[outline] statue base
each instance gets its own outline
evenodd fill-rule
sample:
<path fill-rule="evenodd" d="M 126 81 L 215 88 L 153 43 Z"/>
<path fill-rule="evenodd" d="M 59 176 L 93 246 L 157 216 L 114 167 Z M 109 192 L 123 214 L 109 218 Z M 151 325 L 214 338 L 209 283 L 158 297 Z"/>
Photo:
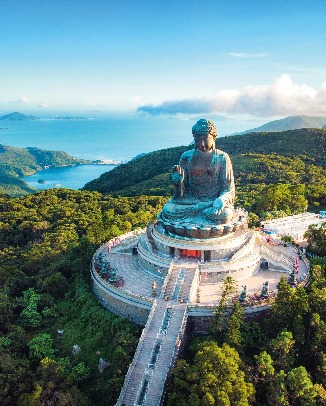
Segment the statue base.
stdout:
<path fill-rule="evenodd" d="M 243 225 L 243 221 L 241 217 L 236 212 L 231 222 L 224 224 L 220 224 L 204 222 L 199 223 L 183 221 L 181 222 L 171 222 L 166 220 L 161 212 L 158 216 L 158 222 L 168 234 L 182 237 L 191 238 L 202 239 L 217 238 L 217 237 L 229 234 L 235 231 Z"/>

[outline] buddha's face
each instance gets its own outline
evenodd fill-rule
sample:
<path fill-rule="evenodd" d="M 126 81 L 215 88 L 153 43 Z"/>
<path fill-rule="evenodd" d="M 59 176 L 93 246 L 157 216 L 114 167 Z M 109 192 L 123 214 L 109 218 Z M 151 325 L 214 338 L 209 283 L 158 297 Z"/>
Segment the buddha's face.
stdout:
<path fill-rule="evenodd" d="M 215 149 L 215 142 L 214 137 L 210 134 L 199 134 L 201 135 L 196 135 L 195 139 L 195 143 L 196 149 L 197 149 L 203 152 L 207 152 L 211 151 Z"/>

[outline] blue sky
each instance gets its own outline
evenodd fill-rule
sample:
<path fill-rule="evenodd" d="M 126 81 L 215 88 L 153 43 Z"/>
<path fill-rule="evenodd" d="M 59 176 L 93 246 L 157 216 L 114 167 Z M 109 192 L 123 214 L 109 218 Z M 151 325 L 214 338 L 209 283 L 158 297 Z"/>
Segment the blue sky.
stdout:
<path fill-rule="evenodd" d="M 136 0 L 132 1 L 90 0 L 41 0 L 0 0 L 0 111 L 38 111 L 44 114 L 48 111 L 86 111 L 121 112 L 136 111 L 159 115 L 217 113 L 234 116 L 273 117 L 292 114 L 326 115 L 326 2 L 318 0 L 274 1 L 252 1 Z"/>

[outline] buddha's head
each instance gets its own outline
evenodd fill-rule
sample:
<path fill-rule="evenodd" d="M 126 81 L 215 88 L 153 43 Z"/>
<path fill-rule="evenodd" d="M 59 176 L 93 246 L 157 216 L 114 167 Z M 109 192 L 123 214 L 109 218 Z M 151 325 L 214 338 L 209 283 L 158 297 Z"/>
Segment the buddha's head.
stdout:
<path fill-rule="evenodd" d="M 217 135 L 217 131 L 214 123 L 209 120 L 204 119 L 200 119 L 192 128 L 192 133 L 194 137 L 196 149 L 197 149 L 203 152 L 209 152 L 215 150 L 215 142 Z"/>

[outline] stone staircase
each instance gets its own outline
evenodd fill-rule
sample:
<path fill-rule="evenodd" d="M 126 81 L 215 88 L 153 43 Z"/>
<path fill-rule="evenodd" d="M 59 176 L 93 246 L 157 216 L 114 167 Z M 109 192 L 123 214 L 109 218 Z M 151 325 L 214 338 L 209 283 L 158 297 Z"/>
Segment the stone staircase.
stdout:
<path fill-rule="evenodd" d="M 187 315 L 187 306 L 186 302 L 195 276 L 196 266 L 189 267 L 174 266 L 165 290 L 164 298 L 157 298 L 141 337 L 133 360 L 130 366 L 116 406 L 159 406 L 162 401 L 166 379 L 174 364 L 180 349 L 185 330 Z"/>
<path fill-rule="evenodd" d="M 178 296 L 178 300 L 181 302 L 188 302 L 190 298 L 190 294 L 192 286 L 194 280 L 194 276 L 197 268 L 197 266 L 195 266 L 191 268 L 187 268 L 187 270 L 185 276 L 181 285 L 181 288 Z"/>
<path fill-rule="evenodd" d="M 144 333 L 140 340 L 133 360 L 129 368 L 129 370 L 125 380 L 124 386 L 121 392 L 117 405 L 135 405 L 137 401 L 137 396 L 139 396 L 140 385 L 141 385 L 146 374 L 153 348 L 156 342 L 157 336 L 167 305 L 164 303 L 160 303 L 160 305 L 156 306 L 149 324 L 145 326 Z"/>
<path fill-rule="evenodd" d="M 178 265 L 174 264 L 170 277 L 164 292 L 163 297 L 166 300 L 177 300 L 181 302 L 185 302 L 189 299 L 189 295 L 197 266 L 197 263 L 195 263 L 191 266 L 186 266 Z"/>
<path fill-rule="evenodd" d="M 179 309 L 174 307 L 171 319 L 169 323 L 168 332 L 164 337 L 156 364 L 153 374 L 150 380 L 145 398 L 143 404 L 145 406 L 153 406 L 160 405 L 163 394 L 166 379 L 168 374 L 173 366 L 178 350 L 178 345 L 182 338 L 178 336 L 181 332 L 184 319 L 186 316 L 186 305 L 180 305 Z"/>
<path fill-rule="evenodd" d="M 173 265 L 173 268 L 171 273 L 166 287 L 163 296 L 165 300 L 174 299 L 176 294 L 177 284 L 178 278 L 180 273 L 181 267 L 177 265 Z"/>

